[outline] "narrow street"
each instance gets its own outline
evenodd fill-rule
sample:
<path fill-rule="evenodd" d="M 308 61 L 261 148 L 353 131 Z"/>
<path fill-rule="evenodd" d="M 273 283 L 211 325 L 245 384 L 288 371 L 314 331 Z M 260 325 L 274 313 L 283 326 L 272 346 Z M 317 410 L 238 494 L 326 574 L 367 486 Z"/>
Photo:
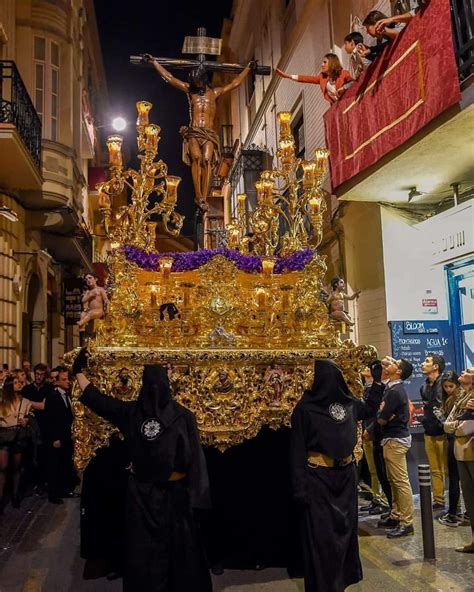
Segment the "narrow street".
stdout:
<path fill-rule="evenodd" d="M 15 510 L 9 506 L 0 520 L 0 592 L 121 592 L 121 580 L 111 581 L 104 579 L 86 581 L 82 579 L 83 561 L 79 555 L 79 500 L 66 500 L 63 506 L 52 506 L 45 499 L 33 496 L 23 501 L 21 509 Z M 474 592 L 473 569 L 473 556 L 454 552 L 454 548 L 469 540 L 469 527 L 446 528 L 435 521 L 436 550 L 438 558 L 435 563 L 423 562 L 421 530 L 418 509 L 415 524 L 415 537 L 390 542 L 380 530 L 375 528 L 376 517 L 360 519 L 360 538 L 362 559 L 364 568 L 364 580 L 361 584 L 350 587 L 349 591 L 424 592 Z M 291 580 L 284 569 L 267 569 L 262 571 L 226 571 L 223 576 L 214 577 L 214 592 L 304 592 L 302 580 Z"/>

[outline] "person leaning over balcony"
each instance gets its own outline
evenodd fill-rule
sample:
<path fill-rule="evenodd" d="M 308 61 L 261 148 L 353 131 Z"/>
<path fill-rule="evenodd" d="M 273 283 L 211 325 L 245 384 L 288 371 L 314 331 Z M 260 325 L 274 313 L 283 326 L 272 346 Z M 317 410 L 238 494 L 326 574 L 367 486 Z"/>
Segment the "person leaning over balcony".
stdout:
<path fill-rule="evenodd" d="M 383 400 L 376 420 L 382 427 L 382 438 L 383 454 L 390 483 L 393 497 L 391 511 L 388 517 L 380 520 L 378 526 L 388 529 L 387 538 L 397 538 L 414 534 L 413 521 L 413 495 L 408 475 L 406 456 L 411 446 L 411 436 L 409 430 L 409 399 L 403 381 L 410 377 L 413 371 L 413 365 L 405 359 L 396 360 L 388 356 L 382 360 L 383 370 L 382 379 L 388 379 L 384 393 Z"/>
<path fill-rule="evenodd" d="M 459 378 L 462 388 L 461 394 L 457 399 L 443 427 L 447 433 L 453 433 L 455 437 L 454 446 L 454 453 L 457 461 L 462 491 L 468 517 L 470 521 L 472 538 L 470 543 L 462 547 L 456 548 L 456 552 L 469 553 L 474 553 L 474 393 L 473 388 L 474 366 L 464 371 Z"/>
<path fill-rule="evenodd" d="M 443 395 L 441 376 L 445 367 L 445 361 L 442 356 L 430 352 L 421 366 L 422 371 L 426 378 L 425 383 L 421 386 L 420 391 L 424 414 L 421 420 L 424 430 L 424 439 L 425 449 L 431 472 L 433 492 L 433 510 L 443 510 L 445 506 L 444 491 L 444 485 L 447 457 L 447 441 L 442 422 L 440 418 Z"/>
<path fill-rule="evenodd" d="M 339 59 L 334 53 L 327 53 L 324 57 L 321 63 L 321 72 L 317 75 L 289 74 L 277 68 L 276 71 L 279 76 L 295 81 L 314 84 L 319 84 L 325 100 L 332 104 L 339 100 L 353 81 L 353 79 L 348 71 L 343 69 Z"/>
<path fill-rule="evenodd" d="M 364 44 L 362 34 L 358 32 L 350 32 L 344 39 L 344 49 L 349 56 L 349 71 L 352 78 L 356 80 L 365 69 L 369 66 L 371 62 L 361 55 L 359 52 L 367 49 Z"/>
<path fill-rule="evenodd" d="M 418 2 L 414 3 L 416 6 L 407 12 L 401 13 L 403 14 L 398 14 L 379 20 L 376 24 L 375 30 L 377 34 L 384 34 L 386 27 L 392 27 L 395 25 L 407 25 L 422 8 L 428 4 L 430 0 L 419 0 Z"/>
<path fill-rule="evenodd" d="M 380 32 L 377 28 L 377 24 L 382 21 L 385 21 L 388 17 L 383 13 L 377 10 L 375 10 L 368 13 L 362 24 L 366 28 L 367 34 L 376 39 L 376 44 L 369 47 L 360 47 L 358 51 L 361 56 L 372 62 L 380 55 L 387 45 L 391 43 L 398 35 L 401 31 L 404 25 L 395 23 L 383 27 L 379 26 Z"/>

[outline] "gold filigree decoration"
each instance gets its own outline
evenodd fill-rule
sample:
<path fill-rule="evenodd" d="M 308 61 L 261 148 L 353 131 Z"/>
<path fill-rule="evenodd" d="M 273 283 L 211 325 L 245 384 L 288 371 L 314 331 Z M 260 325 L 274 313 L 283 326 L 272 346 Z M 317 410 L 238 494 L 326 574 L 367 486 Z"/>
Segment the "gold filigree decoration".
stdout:
<path fill-rule="evenodd" d="M 254 239 L 239 243 L 242 250 L 252 248 L 261 258 L 262 272 L 249 273 L 241 270 L 226 257 L 218 254 L 197 270 L 174 272 L 172 256 L 161 256 L 158 270 L 146 270 L 127 259 L 125 245 L 132 245 L 153 253 L 156 224 L 150 217 L 160 213 L 166 226 L 175 219 L 177 229 L 180 224 L 174 213 L 178 180 L 167 175 L 166 164 L 156 159 L 159 136 L 159 127 L 148 123 L 149 103 L 139 102 L 137 127 L 140 169 L 123 171 L 120 138 L 108 139 L 111 179 L 100 187 L 100 197 L 108 236 L 114 243 L 108 257 L 110 307 L 108 315 L 97 323 L 97 334 L 88 342 L 91 354 L 87 371 L 91 381 L 108 395 L 134 400 L 138 395 L 143 367 L 147 364 L 167 364 L 177 400 L 194 412 L 203 442 L 223 450 L 255 436 L 264 425 L 276 429 L 289 423 L 294 406 L 312 380 L 314 359 L 333 358 L 339 363 L 353 393 L 361 394 L 358 372 L 375 356 L 373 348 L 341 342 L 336 324 L 330 320 L 322 294 L 326 269 L 325 258 L 315 252 L 302 270 L 274 274 L 275 253 L 288 254 L 309 244 L 318 245 L 320 238 L 319 226 L 325 205 L 321 192 L 321 183 L 326 169 L 327 151 L 317 151 L 314 162 L 306 162 L 295 158 L 289 114 L 279 114 L 281 133 L 279 150 L 280 168 L 265 172 L 257 189 L 260 209 L 251 215 Z M 74 431 L 76 467 L 83 470 L 98 448 L 106 445 L 115 429 L 81 405 L 76 384 L 73 391 L 75 414 Z M 112 212 L 110 198 L 127 188 L 131 191 L 131 204 Z M 128 367 L 131 378 L 130 390 L 114 389 L 114 383 L 121 367 Z M 236 221 L 234 238 L 244 231 L 245 196 L 241 196 L 238 206 L 241 217 Z M 287 223 L 280 241 L 276 215 Z M 70 365 L 76 352 L 70 352 L 64 359 Z M 158 202 L 151 203 L 151 194 L 157 194 Z"/>

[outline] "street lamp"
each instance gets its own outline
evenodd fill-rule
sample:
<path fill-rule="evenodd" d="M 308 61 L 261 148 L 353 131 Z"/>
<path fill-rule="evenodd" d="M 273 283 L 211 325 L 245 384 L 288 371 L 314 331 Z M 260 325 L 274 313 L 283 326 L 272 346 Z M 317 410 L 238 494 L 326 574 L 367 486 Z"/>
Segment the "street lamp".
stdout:
<path fill-rule="evenodd" d="M 0 205 L 0 215 L 12 222 L 16 222 L 18 221 L 18 217 L 16 213 L 10 208 L 4 205 Z"/>
<path fill-rule="evenodd" d="M 115 117 L 112 121 L 112 127 L 117 131 L 122 131 L 126 128 L 127 124 L 126 120 L 122 117 L 118 116 L 120 117 Z"/>

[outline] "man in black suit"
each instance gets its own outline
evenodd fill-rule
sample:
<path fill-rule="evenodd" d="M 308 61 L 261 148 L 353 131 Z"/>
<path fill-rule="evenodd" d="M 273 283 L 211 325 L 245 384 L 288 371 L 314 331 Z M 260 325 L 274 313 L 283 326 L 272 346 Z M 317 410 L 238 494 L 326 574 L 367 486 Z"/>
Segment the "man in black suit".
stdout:
<path fill-rule="evenodd" d="M 45 443 L 47 452 L 48 498 L 51 503 L 62 504 L 62 497 L 76 497 L 73 491 L 78 483 L 78 478 L 73 466 L 73 444 L 71 434 L 71 429 L 73 421 L 73 415 L 71 402 L 69 394 L 70 384 L 68 372 L 63 369 L 58 373 L 55 383 L 55 388 L 47 394 L 45 406 Z"/>
<path fill-rule="evenodd" d="M 37 492 L 39 494 L 43 492 L 46 486 L 47 478 L 47 467 L 45 437 L 45 424 L 44 420 L 45 416 L 44 407 L 47 394 L 52 391 L 54 387 L 48 380 L 47 365 L 39 363 L 34 366 L 34 381 L 24 386 L 22 390 L 22 396 L 36 403 L 40 403 L 43 405 L 34 409 L 34 414 L 39 430 L 39 435 L 35 432 L 33 438 L 34 451 L 33 456 L 34 457 L 32 470 Z"/>

